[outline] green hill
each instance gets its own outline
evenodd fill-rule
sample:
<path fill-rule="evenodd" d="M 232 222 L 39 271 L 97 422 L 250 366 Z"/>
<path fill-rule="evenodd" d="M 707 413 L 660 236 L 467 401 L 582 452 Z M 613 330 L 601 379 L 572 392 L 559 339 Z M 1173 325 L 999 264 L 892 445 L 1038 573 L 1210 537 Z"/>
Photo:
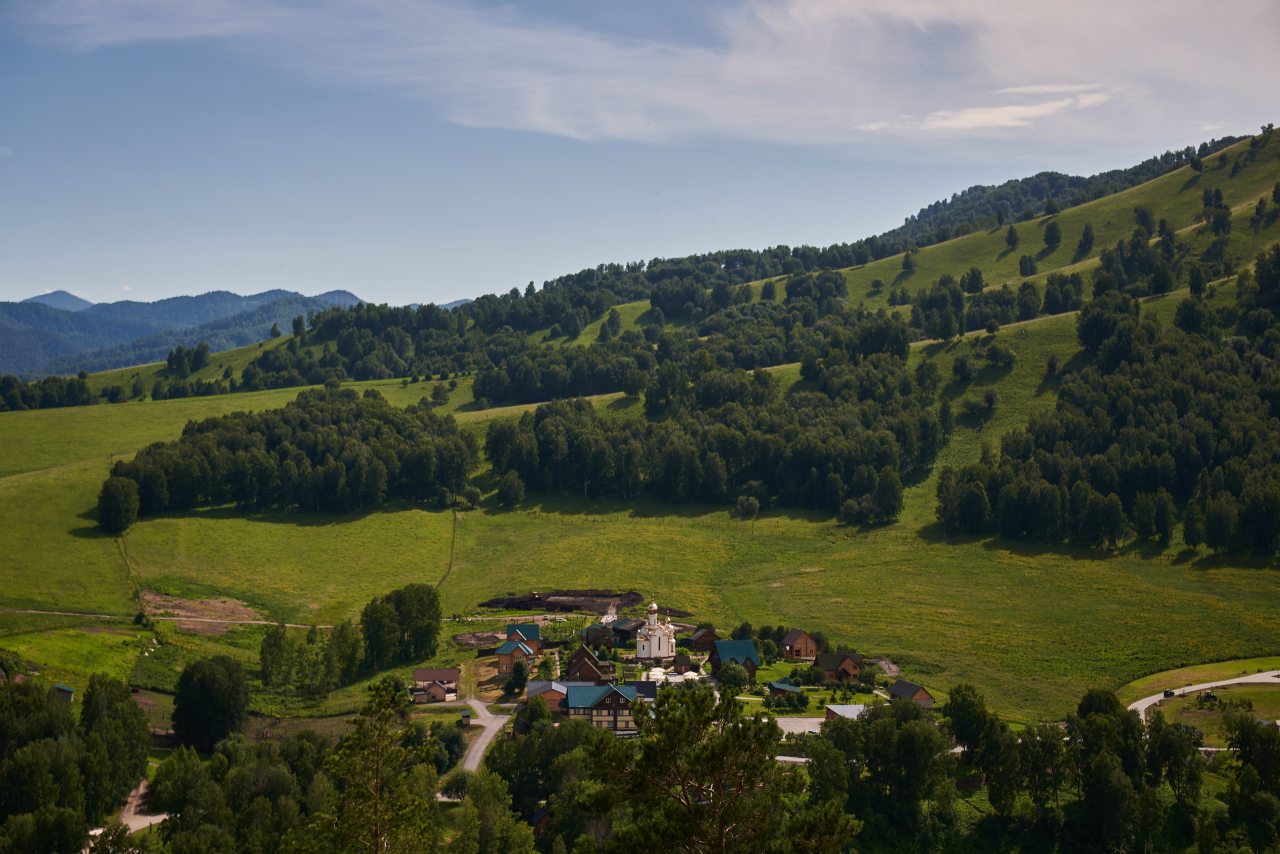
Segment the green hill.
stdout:
<path fill-rule="evenodd" d="M 929 476 L 907 486 L 897 523 L 865 530 L 844 526 L 826 514 L 780 508 L 742 522 L 727 507 L 534 495 L 516 511 L 500 510 L 490 493 L 480 508 L 456 515 L 444 510 L 403 506 L 355 516 L 205 510 L 147 518 L 117 540 L 99 532 L 93 517 L 97 493 L 111 463 L 153 442 L 171 440 L 192 420 L 239 410 L 279 407 L 296 396 L 297 388 L 197 398 L 0 414 L 0 607 L 133 615 L 140 590 L 186 597 L 227 596 L 246 602 L 271 619 L 323 624 L 354 615 L 371 596 L 412 581 L 439 583 L 445 614 L 469 614 L 493 595 L 559 587 L 637 589 L 725 628 L 741 622 L 803 626 L 871 654 L 889 655 L 913 678 L 941 692 L 962 681 L 980 685 L 992 707 L 1021 721 L 1059 718 L 1090 685 L 1117 687 L 1145 674 L 1210 660 L 1280 653 L 1274 613 L 1280 602 L 1280 580 L 1270 562 L 1135 545 L 1112 552 L 984 538 L 946 540 L 934 521 L 936 470 L 970 461 L 1033 413 L 1053 411 L 1056 387 L 1044 374 L 1050 356 L 1063 365 L 1083 362 L 1073 313 L 1003 326 L 996 337 L 1018 353 L 1012 369 L 985 368 L 968 384 L 946 383 L 943 394 L 954 402 L 995 388 L 1002 401 L 986 423 L 960 421 Z M 1195 252 L 1210 241 L 1194 221 L 1204 189 L 1221 189 L 1234 211 L 1229 248 L 1242 259 L 1280 238 L 1280 226 L 1250 226 L 1251 206 L 1280 179 L 1280 143 L 1274 140 L 1233 177 L 1228 173 L 1248 143 L 1229 149 L 1225 168 L 1210 159 L 1202 176 L 1184 170 L 1056 215 L 1064 234 L 1063 247 L 1043 255 L 1038 274 L 1095 264 L 1099 251 L 1132 231 L 1134 205 L 1146 205 L 1183 232 Z M 116 671 L 142 664 L 139 650 L 93 637 L 69 649 L 66 620 L 0 612 L 0 646 L 11 646 L 38 663 L 45 657 L 76 685 L 105 661 Z M 1002 228 L 922 249 L 907 284 L 914 290 L 940 275 L 979 266 L 993 285 L 1017 280 L 1017 252 L 1005 252 Z M 891 286 L 901 270 L 901 256 L 844 271 L 853 304 L 887 305 L 887 292 L 869 293 L 873 278 Z M 491 420 L 516 417 L 534 405 L 478 410 L 464 376 L 443 409 L 481 436 Z M 256 628 L 212 638 L 166 632 L 176 650 L 224 649 L 251 663 L 256 654 Z M 932 362 L 949 379 L 953 362 L 983 336 L 971 335 L 948 343 L 919 341 L 910 349 L 909 368 Z M 201 377 L 239 371 L 265 349 L 287 345 L 288 337 L 215 355 Z M 431 384 L 392 379 L 349 384 L 358 390 L 374 388 L 400 406 L 429 394 Z M 155 381 L 159 365 L 93 375 L 93 388 Z M 1145 300 L 1143 311 L 1168 326 L 1185 291 Z M 602 413 L 635 412 L 640 401 L 611 393 L 592 399 Z M 1076 236 L 1086 221 L 1096 229 L 1095 249 L 1082 260 L 1073 257 Z M 616 307 L 626 328 L 639 328 L 649 304 L 640 300 Z M 772 367 L 784 391 L 802 384 L 798 364 Z M 1209 304 L 1228 308 L 1236 297 L 1230 280 L 1214 290 Z M 1024 246 L 1038 243 L 1042 220 L 1018 224 Z M 352 690 L 323 707 L 337 713 L 359 693 Z M 599 317 L 575 342 L 590 345 L 598 331 Z"/>

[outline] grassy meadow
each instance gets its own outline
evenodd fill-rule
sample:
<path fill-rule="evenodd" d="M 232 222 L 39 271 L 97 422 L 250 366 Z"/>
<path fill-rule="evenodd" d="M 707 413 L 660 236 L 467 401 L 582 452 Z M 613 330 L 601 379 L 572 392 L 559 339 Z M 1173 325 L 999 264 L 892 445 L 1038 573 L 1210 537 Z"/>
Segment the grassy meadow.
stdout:
<path fill-rule="evenodd" d="M 0 608 L 116 614 L 121 622 L 0 612 L 0 647 L 12 649 L 58 679 L 82 687 L 93 670 L 104 670 L 163 691 L 192 657 L 223 651 L 254 667 L 261 627 L 235 627 L 223 635 L 194 635 L 165 623 L 150 632 L 129 626 L 141 590 L 186 597 L 230 596 L 272 619 L 323 625 L 353 616 L 373 596 L 410 582 L 439 584 L 445 615 L 475 615 L 479 603 L 495 595 L 568 587 L 632 589 L 727 628 L 744 620 L 817 629 L 868 654 L 890 656 L 912 678 L 943 694 L 960 681 L 979 685 L 991 706 L 1018 722 L 1061 718 L 1089 686 L 1120 687 L 1153 673 L 1207 662 L 1280 654 L 1280 575 L 1272 565 L 1142 544 L 1110 553 L 983 539 L 948 541 L 934 522 L 935 475 L 908 485 L 900 521 L 874 530 L 851 529 L 803 511 L 771 511 L 744 522 L 722 507 L 533 496 L 516 511 L 499 510 L 491 497 L 478 509 L 456 514 L 456 550 L 450 570 L 453 512 L 408 505 L 355 516 L 275 513 L 245 516 L 222 508 L 147 519 L 118 540 L 99 533 L 94 516 L 97 494 L 113 460 L 179 434 L 188 421 L 232 411 L 281 407 L 299 392 L 287 389 L 215 397 L 0 414 Z M 1280 223 L 1256 232 L 1247 224 L 1253 201 L 1280 177 L 1280 143 L 1274 140 L 1234 179 L 1211 158 L 1199 177 L 1184 169 L 1132 190 L 1060 213 L 1064 244 L 1040 260 L 1041 275 L 1057 265 L 1096 265 L 1096 253 L 1132 231 L 1132 206 L 1147 203 L 1198 246 L 1208 239 L 1192 225 L 1204 187 L 1219 187 L 1237 209 L 1231 250 L 1249 254 L 1280 237 Z M 1052 411 L 1057 385 L 1044 374 L 1051 355 L 1066 369 L 1081 363 L 1073 314 L 1011 324 L 997 333 L 1018 355 L 1012 369 L 983 368 L 969 384 L 950 383 L 952 362 L 986 334 L 913 346 L 911 364 L 933 361 L 944 376 L 944 395 L 955 402 L 995 387 L 1001 402 L 986 423 L 961 419 L 937 466 L 962 464 L 1036 411 Z M 851 303 L 883 305 L 888 291 L 869 292 L 872 278 L 917 289 L 942 274 L 982 266 L 992 284 L 1015 279 L 1018 255 L 1043 251 L 1038 220 L 1019 224 L 1024 247 L 1004 255 L 1004 231 L 978 233 L 921 250 L 910 282 L 897 281 L 901 257 L 848 271 Z M 472 399 L 470 378 L 462 376 L 446 407 L 467 428 L 481 433 L 494 418 L 515 417 L 533 405 L 480 410 Z M 338 715 L 357 706 L 363 686 L 351 686 L 305 710 L 260 690 L 254 708 L 272 714 Z M 356 389 L 375 388 L 401 407 L 430 393 L 430 384 L 393 380 L 351 384 Z M 1185 291 L 1147 300 L 1143 310 L 1169 324 Z M 244 364 L 260 350 L 258 345 L 214 356 L 209 372 Z M 1073 258 L 1078 231 L 1087 220 L 1098 234 L 1090 257 Z M 606 412 L 633 412 L 638 402 L 615 394 L 593 399 Z M 94 376 L 95 385 L 127 384 L 153 366 Z M 647 303 L 619 306 L 626 327 L 641 323 Z M 775 368 L 785 385 L 799 381 L 798 365 Z M 445 643 L 438 663 L 455 663 L 462 655 Z M 599 321 L 584 330 L 579 343 L 594 341 Z M 474 624 L 449 622 L 447 633 L 476 629 Z M 1232 299 L 1230 283 L 1214 299 Z"/>

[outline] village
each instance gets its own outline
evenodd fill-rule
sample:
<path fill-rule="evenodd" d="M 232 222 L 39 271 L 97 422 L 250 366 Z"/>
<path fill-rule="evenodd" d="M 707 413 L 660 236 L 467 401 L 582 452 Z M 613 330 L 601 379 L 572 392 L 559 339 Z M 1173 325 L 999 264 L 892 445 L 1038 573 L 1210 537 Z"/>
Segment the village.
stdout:
<path fill-rule="evenodd" d="M 477 694 L 502 701 L 494 706 L 512 714 L 501 718 L 507 730 L 518 733 L 529 719 L 549 716 L 585 722 L 624 738 L 637 734 L 633 714 L 636 702 L 655 702 L 661 689 L 692 682 L 707 682 L 720 693 L 733 692 L 745 704 L 747 713 L 761 712 L 775 718 L 785 734 L 814 733 L 826 719 L 857 718 L 871 705 L 903 698 L 931 710 L 935 699 L 924 686 L 899 677 L 897 667 L 888 659 L 870 659 L 850 649 L 833 648 L 823 635 L 798 628 L 762 626 L 758 630 L 745 623 L 728 633 L 707 624 L 676 623 L 653 601 L 642 618 L 617 616 L 613 610 L 584 627 L 566 631 L 564 617 L 547 615 L 512 619 L 498 632 L 499 645 L 476 650 Z M 417 668 L 411 690 L 416 705 L 456 702 L 461 698 L 462 668 Z M 463 725 L 471 724 L 473 707 L 460 712 Z"/>

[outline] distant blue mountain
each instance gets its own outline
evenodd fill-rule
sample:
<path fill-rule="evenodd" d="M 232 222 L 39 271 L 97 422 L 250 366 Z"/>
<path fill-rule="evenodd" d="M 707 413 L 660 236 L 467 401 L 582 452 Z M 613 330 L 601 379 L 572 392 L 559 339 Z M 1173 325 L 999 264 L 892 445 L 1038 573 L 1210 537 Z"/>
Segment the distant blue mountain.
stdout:
<path fill-rule="evenodd" d="M 31 297 L 21 302 L 26 303 L 35 303 L 70 312 L 78 312 L 93 306 L 94 304 L 64 290 L 58 290 Z"/>
<path fill-rule="evenodd" d="M 239 346 L 266 338 L 273 323 L 287 330 L 292 317 L 335 306 L 352 306 L 362 301 L 353 294 L 342 290 L 310 297 L 281 289 L 248 296 L 221 291 L 148 302 L 126 301 L 94 305 L 75 311 L 62 310 L 38 302 L 0 303 L 0 372 L 30 376 L 100 370 L 160 360 L 176 345 L 194 346 L 204 339 L 214 351 Z"/>

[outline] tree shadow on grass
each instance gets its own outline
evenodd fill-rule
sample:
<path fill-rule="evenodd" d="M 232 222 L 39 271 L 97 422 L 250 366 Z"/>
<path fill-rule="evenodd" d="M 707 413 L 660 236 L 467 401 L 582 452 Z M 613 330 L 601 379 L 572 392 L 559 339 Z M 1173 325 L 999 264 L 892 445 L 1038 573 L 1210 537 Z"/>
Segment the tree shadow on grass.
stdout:
<path fill-rule="evenodd" d="M 1268 570 L 1280 568 L 1280 562 L 1274 556 L 1266 556 L 1234 553 L 1224 554 L 1215 554 L 1211 553 L 1198 558 L 1191 561 L 1191 566 L 1198 570 L 1210 571 L 1217 569 L 1239 569 Z"/>
<path fill-rule="evenodd" d="M 1201 173 L 1193 172 L 1191 176 L 1183 183 L 1179 189 L 1179 192 L 1185 192 L 1197 186 L 1201 178 Z"/>
<path fill-rule="evenodd" d="M 1107 561 L 1120 555 L 1121 551 L 1113 551 L 1102 549 L 1094 549 L 1055 543 L 1046 543 L 1030 540 L 1018 540 L 997 536 L 983 543 L 984 548 L 991 551 L 1001 551 L 1025 557 L 1038 557 L 1046 555 L 1058 556 L 1078 561 Z"/>
<path fill-rule="evenodd" d="M 114 535 L 108 534 L 99 525 L 99 519 L 96 507 L 91 507 L 77 514 L 76 518 L 88 524 L 71 527 L 68 532 L 71 536 L 81 539 L 112 539 Z"/>
<path fill-rule="evenodd" d="M 891 284 L 897 286 L 911 279 L 915 274 L 916 270 L 901 270 L 894 278 Z"/>

